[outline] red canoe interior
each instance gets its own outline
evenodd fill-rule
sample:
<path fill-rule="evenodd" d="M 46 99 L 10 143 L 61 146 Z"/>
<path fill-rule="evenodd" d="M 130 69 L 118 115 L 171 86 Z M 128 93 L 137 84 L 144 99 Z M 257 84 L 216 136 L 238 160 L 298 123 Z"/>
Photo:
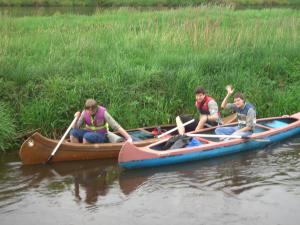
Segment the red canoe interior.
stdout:
<path fill-rule="evenodd" d="M 279 119 L 270 119 L 261 121 L 257 121 L 257 124 L 254 133 L 259 133 L 267 131 L 272 129 L 281 128 L 287 126 L 292 123 L 298 121 L 297 119 L 291 118 L 281 118 Z M 184 147 L 192 147 L 196 145 L 198 146 L 207 144 L 211 142 L 219 142 L 224 140 L 217 138 L 209 138 L 195 137 L 191 139 L 189 144 Z M 150 148 L 154 150 L 161 151 L 167 151 L 170 149 L 164 150 L 163 148 L 168 140 L 164 141 L 166 142 L 160 142 L 159 144 L 151 146 Z M 215 134 L 215 128 L 211 128 L 213 129 L 207 129 L 203 131 L 199 132 L 196 133 L 199 134 Z M 229 125 L 227 126 L 233 126 L 231 125 L 233 124 Z M 226 125 L 222 127 L 227 127 Z"/>

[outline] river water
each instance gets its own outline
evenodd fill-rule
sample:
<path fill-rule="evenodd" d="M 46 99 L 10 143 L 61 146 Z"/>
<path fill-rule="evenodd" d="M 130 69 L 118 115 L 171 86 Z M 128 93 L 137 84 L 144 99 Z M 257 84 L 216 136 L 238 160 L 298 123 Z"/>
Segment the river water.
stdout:
<path fill-rule="evenodd" d="M 141 225 L 168 224 L 176 225 L 189 224 L 201 225 L 212 224 L 226 224 L 293 225 L 298 225 L 300 220 L 300 136 L 272 146 L 265 149 L 214 159 L 151 169 L 143 169 L 131 171 L 121 170 L 118 166 L 116 160 L 105 160 L 59 163 L 48 165 L 22 166 L 16 151 L 1 155 L 0 170 L 0 212 L 2 225 L 8 225 L 57 224 L 61 225 L 90 224 L 103 224 L 107 225 L 124 224 L 137 224 Z"/>
<path fill-rule="evenodd" d="M 44 16 L 61 15 L 65 14 L 78 15 L 92 15 L 96 13 L 100 13 L 107 10 L 115 10 L 119 8 L 117 7 L 72 7 L 68 6 L 58 7 L 52 6 L 50 7 L 0 7 L 0 15 L 15 17 L 34 16 Z M 294 4 L 288 5 L 266 5 L 268 6 L 260 5 L 236 6 L 232 9 L 238 10 L 250 9 L 254 9 L 279 8 L 288 8 L 300 10 L 300 4 L 295 2 Z M 143 11 L 152 11 L 173 9 L 177 7 L 165 7 L 162 6 L 158 7 L 126 7 L 132 9 Z"/>

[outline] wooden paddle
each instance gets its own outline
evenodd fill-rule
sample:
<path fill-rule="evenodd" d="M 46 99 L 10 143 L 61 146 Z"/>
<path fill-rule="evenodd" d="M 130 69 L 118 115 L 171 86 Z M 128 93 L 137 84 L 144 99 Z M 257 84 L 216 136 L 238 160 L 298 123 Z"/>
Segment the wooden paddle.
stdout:
<path fill-rule="evenodd" d="M 265 138 L 260 138 L 248 136 L 238 135 L 222 135 L 206 134 L 189 134 L 187 133 L 186 135 L 191 137 L 195 137 L 212 138 L 221 138 L 238 139 L 255 139 L 257 141 L 266 142 L 270 142 L 270 140 Z"/>
<path fill-rule="evenodd" d="M 157 138 L 160 138 L 168 134 L 172 133 L 172 132 L 177 130 L 178 128 L 183 127 L 194 122 L 196 120 L 194 119 L 191 120 L 187 122 L 182 124 L 183 125 L 177 126 L 174 128 L 162 134 L 157 136 Z"/>
<path fill-rule="evenodd" d="M 47 160 L 46 163 L 49 163 L 55 154 L 58 150 L 63 141 L 73 126 L 76 122 L 77 121 L 77 117 L 76 116 L 64 134 L 56 146 Z"/>
<path fill-rule="evenodd" d="M 237 115 L 238 114 L 234 113 L 230 115 L 222 118 L 223 124 L 227 124 L 232 123 L 237 121 Z"/>

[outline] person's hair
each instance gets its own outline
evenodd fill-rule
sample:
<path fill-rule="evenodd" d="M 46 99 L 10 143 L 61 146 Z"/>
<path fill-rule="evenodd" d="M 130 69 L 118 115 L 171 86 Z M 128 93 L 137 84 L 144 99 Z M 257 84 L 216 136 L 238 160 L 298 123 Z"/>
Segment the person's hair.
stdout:
<path fill-rule="evenodd" d="M 205 95 L 206 93 L 205 89 L 202 87 L 200 86 L 195 89 L 195 94 L 200 94 L 200 93 Z"/>
<path fill-rule="evenodd" d="M 241 92 L 237 92 L 234 96 L 234 99 L 239 98 L 243 100 L 244 100 L 244 97 L 242 93 Z"/>
<path fill-rule="evenodd" d="M 92 99 L 87 99 L 85 103 L 85 109 L 92 109 L 93 110 L 97 108 L 97 104 L 96 100 Z"/>

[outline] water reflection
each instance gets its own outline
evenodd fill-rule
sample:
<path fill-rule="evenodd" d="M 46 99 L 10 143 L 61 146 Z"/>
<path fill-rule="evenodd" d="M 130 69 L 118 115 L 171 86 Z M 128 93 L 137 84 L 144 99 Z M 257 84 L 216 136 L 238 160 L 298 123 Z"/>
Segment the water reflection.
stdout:
<path fill-rule="evenodd" d="M 175 215 L 167 209 L 175 206 L 177 213 L 181 212 L 189 214 L 191 205 L 198 210 L 206 210 L 210 207 L 224 206 L 224 199 L 231 202 L 228 208 L 220 210 L 218 215 L 226 218 L 229 214 L 241 218 L 235 213 L 242 203 L 252 205 L 252 212 L 260 213 L 254 209 L 263 210 L 266 206 L 269 210 L 279 211 L 278 207 L 270 205 L 274 202 L 287 209 L 297 206 L 300 193 L 300 137 L 290 141 L 271 146 L 266 149 L 252 152 L 248 152 L 221 158 L 163 167 L 135 170 L 121 170 L 118 166 L 116 160 L 105 160 L 56 163 L 46 165 L 22 166 L 15 152 L 1 157 L 0 160 L 0 213 L 7 215 L 6 221 L 12 221 L 12 216 L 22 213 L 26 216 L 26 210 L 37 211 L 46 204 L 48 208 L 54 206 L 66 213 L 75 209 L 80 213 L 83 208 L 89 212 L 97 212 L 98 214 L 117 209 L 125 218 L 129 208 L 139 214 L 149 209 L 152 213 Z M 296 217 L 291 211 L 286 210 L 284 214 Z M 206 216 L 210 215 L 214 210 L 206 211 Z M 66 204 L 72 207 L 64 208 L 60 205 Z M 281 199 L 275 202 L 279 194 Z M 183 203 L 184 207 L 178 209 Z M 222 214 L 222 210 L 228 213 Z M 157 201 L 161 202 L 157 206 Z M 249 213 L 250 218 L 253 214 Z"/>
<path fill-rule="evenodd" d="M 50 192 L 57 190 L 70 190 L 74 195 L 77 201 L 83 201 L 89 204 L 93 204 L 97 202 L 98 196 L 105 196 L 109 187 L 119 176 L 119 169 L 116 160 L 100 160 L 95 161 L 82 161 L 78 162 L 56 163 L 47 165 L 27 166 L 21 166 L 22 176 L 30 178 L 29 187 L 36 188 L 43 186 L 45 183 Z"/>
<path fill-rule="evenodd" d="M 0 15 L 2 15 L 14 17 L 35 16 L 48 16 L 64 14 L 81 15 L 91 15 L 102 10 L 104 10 L 103 9 L 95 7 L 0 7 Z"/>
<path fill-rule="evenodd" d="M 89 205 L 95 205 L 100 197 L 105 197 L 108 193 L 110 188 L 116 188 L 116 184 L 124 196 L 128 197 L 133 193 L 141 191 L 145 193 L 150 193 L 154 191 L 175 190 L 184 188 L 201 190 L 204 192 L 210 190 L 218 190 L 232 192 L 232 194 L 238 194 L 249 188 L 254 187 L 256 181 L 261 179 L 258 175 L 253 177 L 251 170 L 245 171 L 254 160 L 249 160 L 249 156 L 255 158 L 255 153 L 245 153 L 234 156 L 217 159 L 163 167 L 145 169 L 141 170 L 124 171 L 119 168 L 116 160 L 104 160 L 57 163 L 47 165 L 23 166 L 18 162 L 9 162 L 6 166 L 7 171 L 2 171 L 7 176 L 2 178 L 5 184 L 2 183 L 1 188 L 5 190 L 2 194 L 11 200 L 8 204 L 12 204 L 16 201 L 20 201 L 23 195 L 27 194 L 33 190 L 45 196 L 54 196 L 61 193 L 66 192 L 72 193 L 76 202 L 84 202 Z M 265 155 L 260 155 L 261 158 Z M 3 205 L 3 198 L 1 200 Z"/>
<path fill-rule="evenodd" d="M 75 195 L 78 200 L 80 200 L 84 199 L 85 202 L 89 204 L 93 204 L 97 202 L 98 198 L 98 196 L 105 196 L 108 192 L 110 185 L 118 178 L 119 174 L 119 172 L 118 167 L 114 166 L 108 166 L 103 169 L 100 169 L 82 172 L 77 172 L 74 176 Z"/>
<path fill-rule="evenodd" d="M 119 181 L 120 187 L 124 194 L 128 195 L 136 189 L 144 188 L 146 192 L 145 186 L 150 187 L 154 185 L 158 188 L 165 189 L 187 188 L 197 189 L 205 191 L 220 191 L 226 194 L 237 196 L 253 189 L 262 187 L 268 190 L 268 186 L 292 186 L 300 180 L 300 138 L 292 140 L 293 141 L 270 146 L 265 149 L 252 152 L 246 152 L 226 157 L 209 160 L 156 168 L 122 172 L 119 177 Z"/>
<path fill-rule="evenodd" d="M 14 17 L 37 16 L 44 16 L 63 15 L 67 14 L 76 15 L 89 15 L 87 16 L 93 15 L 96 13 L 98 14 L 104 11 L 109 10 L 114 10 L 119 8 L 117 7 L 104 7 L 82 6 L 76 6 L 72 7 L 68 6 L 63 6 L 57 7 L 53 6 L 49 7 L 34 7 L 23 7 L 0 7 L 0 15 Z M 232 6 L 233 10 L 261 9 L 283 8 L 300 9 L 300 4 L 295 2 L 295 4 L 279 5 L 249 5 L 240 5 Z M 138 11 L 155 11 L 173 9 L 179 8 L 178 7 L 156 6 L 158 7 L 139 6 L 141 7 L 126 7 Z"/>
<path fill-rule="evenodd" d="M 86 15 L 88 16 L 96 14 L 100 14 L 104 11 L 110 11 L 115 10 L 120 8 L 118 7 L 101 7 L 85 6 L 79 7 L 81 6 L 68 7 L 70 6 L 62 6 L 58 7 L 53 6 L 49 7 L 0 7 L 0 15 L 14 17 L 37 16 L 42 16 L 65 15 Z M 138 11 L 154 11 L 171 9 L 174 7 L 166 7 L 161 6 L 157 7 L 129 7 L 130 9 Z"/>

